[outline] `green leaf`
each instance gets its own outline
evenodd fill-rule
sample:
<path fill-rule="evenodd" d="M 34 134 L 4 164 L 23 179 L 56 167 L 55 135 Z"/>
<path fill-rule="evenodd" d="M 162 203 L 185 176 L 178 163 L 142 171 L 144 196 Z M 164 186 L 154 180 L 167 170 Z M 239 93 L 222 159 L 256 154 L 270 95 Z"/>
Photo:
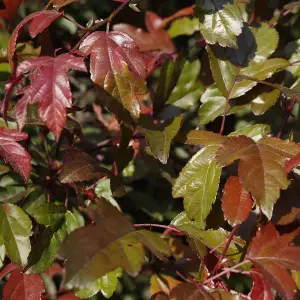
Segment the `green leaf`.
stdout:
<path fill-rule="evenodd" d="M 201 228 L 205 228 L 205 221 L 210 211 L 215 200 L 218 189 L 221 172 L 221 168 L 217 167 L 215 159 L 216 152 L 219 147 L 217 146 L 210 146 L 200 150 L 197 154 L 195 154 L 181 172 L 178 177 L 173 186 L 173 197 L 184 197 L 184 208 L 186 213 L 189 218 L 198 222 Z"/>
<path fill-rule="evenodd" d="M 166 103 L 166 108 L 165 106 L 159 115 L 160 119 L 165 119 L 173 117 L 181 113 L 182 110 L 187 110 L 198 102 L 204 90 L 203 84 L 199 81 L 199 77 L 201 66 L 199 60 L 196 60 L 193 62 L 186 61 L 184 65 L 181 73 L 179 78 Z"/>
<path fill-rule="evenodd" d="M 169 156 L 170 147 L 172 139 L 176 136 L 181 126 L 182 121 L 182 117 L 177 117 L 173 119 L 170 119 L 159 125 L 153 123 L 153 121 L 149 116 L 143 115 L 140 119 L 140 125 L 143 127 L 140 127 L 141 132 L 145 134 L 146 141 L 150 147 L 152 155 L 164 164 L 166 164 Z"/>
<path fill-rule="evenodd" d="M 23 210 L 19 207 L 15 205 L 11 204 L 2 204 L 0 207 L 0 229 L 1 239 L 6 249 L 8 255 L 12 261 L 22 266 L 26 266 L 28 255 L 30 251 L 31 247 L 29 238 L 32 226 L 31 222 L 29 218 Z"/>
<path fill-rule="evenodd" d="M 251 101 L 251 108 L 254 114 L 257 115 L 261 115 L 265 113 L 269 108 L 275 104 L 280 94 L 280 91 L 276 89 L 272 90 L 274 91 L 263 93 L 255 98 L 255 99 Z"/>
<path fill-rule="evenodd" d="M 161 72 L 159 78 L 157 82 L 158 84 L 155 96 L 154 103 L 154 114 L 158 114 L 170 96 L 177 83 L 178 79 L 180 78 L 181 72 L 186 61 L 185 56 L 181 55 L 177 57 L 175 62 L 168 60 L 162 67 Z"/>
<path fill-rule="evenodd" d="M 119 279 L 122 275 L 122 270 L 121 268 L 117 268 L 117 269 L 111 272 L 96 280 L 92 285 L 87 288 L 80 290 L 76 292 L 76 296 L 81 298 L 82 299 L 87 299 L 95 295 L 96 295 L 100 290 L 104 297 L 109 298 L 111 297 L 116 290 L 119 282 L 118 277 Z"/>
<path fill-rule="evenodd" d="M 4 264 L 5 256 L 6 252 L 5 247 L 6 246 L 2 245 L 0 247 L 0 268 L 2 268 Z"/>
<path fill-rule="evenodd" d="M 184 18 L 175 19 L 177 20 L 173 21 L 169 29 L 168 28 L 168 32 L 171 38 L 173 38 L 182 35 L 191 35 L 198 31 L 199 31 L 199 21 L 197 18 L 193 18 L 183 17 Z"/>
<path fill-rule="evenodd" d="M 244 135 L 251 138 L 255 141 L 257 141 L 263 137 L 271 133 L 271 128 L 269 125 L 263 124 L 256 124 L 254 125 L 249 125 L 245 127 L 235 131 L 229 134 L 228 136 L 235 136 Z"/>
<path fill-rule="evenodd" d="M 9 203 L 14 204 L 18 202 L 23 199 L 26 194 L 26 188 L 23 186 L 9 186 L 5 188 L 1 187 L 0 188 L 1 202 Z"/>
<path fill-rule="evenodd" d="M 205 245 L 211 249 L 217 246 L 221 246 L 216 249 L 217 253 L 221 253 L 224 249 L 225 245 L 221 244 L 229 237 L 230 233 L 222 228 L 215 230 L 202 230 L 198 222 L 192 221 L 187 217 L 185 213 L 181 213 L 173 220 L 171 224 L 175 226 L 178 229 L 182 231 L 187 233 L 190 238 Z M 239 250 L 246 244 L 243 240 L 235 236 L 228 249 L 226 255 L 238 262 L 242 254 Z"/>
<path fill-rule="evenodd" d="M 211 86 L 204 92 L 204 93 L 201 98 L 202 105 L 200 107 L 198 111 L 199 119 L 199 124 L 204 125 L 205 125 L 214 120 L 218 117 L 223 115 L 225 110 L 226 103 L 226 99 L 219 90 L 215 84 Z M 234 107 L 229 107 L 227 114 L 228 115 L 235 113 L 243 109 L 245 107 L 243 106 L 232 106 Z"/>
<path fill-rule="evenodd" d="M 224 47 L 228 47 L 237 48 L 237 37 L 242 33 L 243 21 L 242 15 L 240 10 L 237 4 L 232 1 L 228 0 L 197 0 L 195 14 L 199 18 L 200 24 L 200 30 L 207 43 L 212 44 L 218 43 Z"/>
<path fill-rule="evenodd" d="M 38 237 L 29 255 L 28 260 L 28 268 L 27 273 L 41 273 L 48 269 L 52 264 L 62 243 L 66 236 L 72 232 L 76 229 L 81 227 L 76 218 L 70 211 L 67 211 L 64 216 L 59 219 L 54 223 L 49 226 L 44 228 L 44 230 Z"/>
<path fill-rule="evenodd" d="M 70 150 L 64 157 L 63 165 L 62 169 L 60 173 L 60 181 L 63 183 L 69 183 L 81 181 L 88 181 L 94 179 L 99 179 L 110 175 L 110 173 L 107 169 L 100 167 L 98 162 L 92 157 L 86 153 L 80 150 Z"/>
<path fill-rule="evenodd" d="M 117 202 L 112 196 L 111 186 L 110 179 L 101 179 L 96 186 L 95 191 L 95 192 L 98 197 L 102 197 L 109 201 L 112 205 L 116 207 L 121 211 L 120 207 Z"/>
<path fill-rule="evenodd" d="M 143 263 L 145 254 L 142 242 L 156 254 L 163 255 L 164 247 L 155 240 L 155 238 L 144 231 L 135 231 L 130 223 L 124 215 L 104 199 L 99 199 L 99 204 L 91 206 L 84 210 L 95 223 L 79 229 L 70 234 L 62 246 L 60 253 L 63 257 L 67 258 L 66 265 L 66 284 L 71 287 L 85 288 L 93 284 L 99 278 L 114 270 L 118 267 L 120 267 L 133 276 L 139 272 Z"/>

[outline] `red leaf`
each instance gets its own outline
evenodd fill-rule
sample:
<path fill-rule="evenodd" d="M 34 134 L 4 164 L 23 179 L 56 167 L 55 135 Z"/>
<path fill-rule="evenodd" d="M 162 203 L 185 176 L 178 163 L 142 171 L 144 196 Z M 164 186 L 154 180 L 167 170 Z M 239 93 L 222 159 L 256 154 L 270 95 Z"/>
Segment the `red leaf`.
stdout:
<path fill-rule="evenodd" d="M 37 274 L 24 274 L 19 270 L 14 270 L 11 274 L 8 281 L 6 283 L 3 290 L 3 300 L 40 300 L 41 296 L 44 291 L 44 285 L 41 276 Z"/>
<path fill-rule="evenodd" d="M 263 276 L 258 272 L 255 271 L 251 272 L 251 276 L 253 281 L 252 289 L 251 290 L 249 296 L 251 299 L 252 300 L 272 300 L 274 299 L 274 295 L 272 294 L 271 289 L 269 285 Z"/>
<path fill-rule="evenodd" d="M 19 141 L 27 139 L 28 137 L 27 133 L 21 132 L 16 131 L 18 130 L 5 130 L 2 128 L 0 128 L 0 154 L 6 163 L 9 163 L 17 173 L 18 173 L 27 181 L 32 168 L 31 163 L 31 157 L 29 153 L 19 144 L 15 141 Z"/>
<path fill-rule="evenodd" d="M 127 24 L 118 24 L 113 26 L 114 30 L 121 31 L 126 33 L 130 35 L 135 41 L 141 51 L 151 51 L 156 50 L 170 54 L 174 53 L 176 50 L 174 45 L 168 33 L 164 28 L 165 24 L 164 25 L 164 20 L 154 13 L 152 12 L 147 12 L 145 21 L 148 32 L 146 32 L 140 28 L 137 28 L 131 25 Z"/>
<path fill-rule="evenodd" d="M 0 17 L 7 19 L 9 19 L 13 18 L 22 2 L 24 1 L 22 0 L 3 0 L 5 8 L 4 9 L 0 9 Z"/>
<path fill-rule="evenodd" d="M 58 299 L 59 300 L 80 300 L 80 298 L 75 295 L 74 292 L 70 292 L 59 296 Z"/>
<path fill-rule="evenodd" d="M 23 21 L 18 24 L 13 32 L 8 45 L 8 52 L 7 54 L 8 60 L 11 66 L 11 70 L 15 70 L 15 64 L 14 62 L 15 58 L 16 44 L 21 30 L 25 24 L 29 23 L 29 35 L 33 38 L 38 34 L 42 32 L 47 28 L 57 19 L 63 14 L 55 10 L 47 10 L 45 11 L 39 11 L 31 14 L 26 17 Z"/>
<path fill-rule="evenodd" d="M 296 156 L 287 161 L 286 162 L 284 168 L 284 169 L 287 174 L 293 171 L 293 169 L 295 169 L 299 164 L 300 166 L 300 154 L 297 154 Z"/>
<path fill-rule="evenodd" d="M 86 71 L 86 67 L 82 59 L 69 54 L 64 54 L 55 58 L 46 56 L 28 60 L 21 63 L 17 69 L 17 76 L 23 73 L 32 72 L 34 73 L 30 75 L 31 84 L 19 92 L 23 95 L 15 107 L 16 116 L 20 131 L 24 126 L 27 112 L 26 109 L 28 104 L 33 104 L 38 103 L 39 107 L 38 111 L 41 119 L 45 122 L 50 130 L 54 133 L 56 140 L 58 140 L 66 122 L 66 107 L 69 108 L 72 106 L 72 96 L 66 70 L 71 69 Z"/>
<path fill-rule="evenodd" d="M 279 292 L 284 299 L 293 299 L 296 289 L 296 285 L 292 278 L 285 268 L 296 270 L 300 270 L 300 247 L 292 246 L 289 245 L 299 233 L 300 229 L 288 234 L 280 235 L 276 230 L 273 224 L 270 222 L 258 231 L 255 238 L 251 242 L 248 248 L 247 258 L 254 262 L 256 266 L 271 286 Z"/>
<path fill-rule="evenodd" d="M 224 213 L 224 216 L 230 225 L 235 226 L 245 221 L 248 217 L 251 211 L 253 205 L 253 201 L 250 196 L 249 193 L 245 191 L 237 176 L 234 176 L 229 178 L 223 190 L 222 205 L 222 209 Z"/>
<path fill-rule="evenodd" d="M 114 97 L 119 98 L 124 107 L 128 110 L 135 119 L 139 118 L 140 111 L 139 96 L 147 94 L 146 84 L 144 79 L 147 75 L 147 67 L 145 63 L 143 55 L 139 51 L 133 39 L 128 35 L 122 32 L 113 31 L 108 33 L 102 32 L 94 32 L 84 40 L 80 47 L 80 51 L 86 55 L 90 55 L 90 63 L 91 79 L 96 83 L 101 86 Z"/>

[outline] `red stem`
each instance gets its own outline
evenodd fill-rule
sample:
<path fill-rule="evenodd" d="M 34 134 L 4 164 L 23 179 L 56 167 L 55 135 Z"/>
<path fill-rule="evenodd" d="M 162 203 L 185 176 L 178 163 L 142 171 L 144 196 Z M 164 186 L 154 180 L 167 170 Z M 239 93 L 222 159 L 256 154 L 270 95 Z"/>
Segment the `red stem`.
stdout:
<path fill-rule="evenodd" d="M 151 227 L 149 228 L 153 227 L 166 229 L 174 231 L 183 235 L 184 235 L 182 231 L 179 230 L 171 225 L 152 224 L 148 223 L 150 224 L 135 224 L 132 226 L 136 228 L 147 227 Z"/>
<path fill-rule="evenodd" d="M 291 112 L 296 102 L 296 98 L 294 97 L 289 104 L 288 106 L 287 104 L 286 111 L 286 115 L 284 119 L 280 129 L 277 135 L 277 138 L 281 138 L 281 137 L 283 133 L 283 131 L 287 123 L 290 116 L 291 116 Z"/>
<path fill-rule="evenodd" d="M 211 273 L 211 276 L 213 276 L 218 270 L 220 266 L 222 261 L 226 255 L 227 251 L 234 236 L 238 228 L 238 225 L 234 227 L 231 232 L 227 239 L 225 246 L 217 263 Z"/>
<path fill-rule="evenodd" d="M 13 270 L 20 269 L 19 266 L 14 263 L 10 262 L 12 263 L 10 263 L 3 268 L 0 272 L 0 280 L 2 280 L 7 274 L 12 272 Z"/>

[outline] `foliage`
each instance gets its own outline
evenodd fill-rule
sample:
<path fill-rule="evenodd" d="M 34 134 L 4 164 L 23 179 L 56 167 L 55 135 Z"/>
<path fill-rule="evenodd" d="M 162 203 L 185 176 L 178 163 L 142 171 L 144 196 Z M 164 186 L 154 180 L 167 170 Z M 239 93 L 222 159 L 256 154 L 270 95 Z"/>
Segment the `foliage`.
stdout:
<path fill-rule="evenodd" d="M 109 0 L 103 1 L 61 0 L 39 1 L 0 1 L 0 265 L 0 295 L 3 300 L 68 299 L 243 299 L 262 300 L 283 299 L 290 300 L 299 298 L 300 277 L 299 218 L 300 110 L 300 2 L 244 0 L 170 0 L 159 3 L 148 0 Z"/>

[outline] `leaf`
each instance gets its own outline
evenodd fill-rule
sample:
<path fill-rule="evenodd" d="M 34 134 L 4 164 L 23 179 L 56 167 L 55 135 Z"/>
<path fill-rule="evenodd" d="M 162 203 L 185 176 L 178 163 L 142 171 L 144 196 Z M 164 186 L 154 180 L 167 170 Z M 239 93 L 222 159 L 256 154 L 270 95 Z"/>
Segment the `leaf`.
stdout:
<path fill-rule="evenodd" d="M 251 102 L 251 108 L 254 114 L 257 115 L 261 115 L 265 113 L 269 108 L 275 104 L 280 94 L 280 91 L 275 89 L 274 90 L 270 92 L 264 93 L 260 95 L 253 100 Z"/>
<path fill-rule="evenodd" d="M 173 198 L 184 197 L 184 209 L 188 217 L 192 220 L 197 221 L 202 229 L 205 228 L 205 221 L 212 208 L 213 203 L 215 202 L 216 196 L 218 190 L 221 172 L 221 168 L 217 167 L 215 157 L 218 146 L 209 146 L 209 147 L 201 149 L 198 153 L 194 155 L 188 163 L 183 169 L 179 175 L 173 186 L 172 192 Z"/>
<path fill-rule="evenodd" d="M 150 294 L 152 295 L 156 294 L 160 292 L 165 292 L 163 293 L 169 294 L 171 290 L 177 286 L 177 285 L 183 283 L 170 276 L 162 274 L 157 274 L 159 275 L 154 274 L 156 275 L 152 275 L 150 281 Z"/>
<path fill-rule="evenodd" d="M 143 116 L 140 121 L 140 128 L 141 132 L 145 134 L 146 141 L 150 147 L 152 155 L 164 164 L 166 164 L 169 156 L 170 147 L 172 139 L 176 136 L 181 126 L 182 120 L 183 120 L 181 116 L 166 121 L 162 124 L 154 124 L 152 120 L 144 115 Z"/>
<path fill-rule="evenodd" d="M 211 146 L 216 145 L 214 146 L 219 146 L 227 139 L 223 136 L 212 132 L 201 130 L 193 130 L 188 133 L 186 140 L 186 144 L 195 145 Z"/>
<path fill-rule="evenodd" d="M 226 104 L 226 99 L 219 90 L 215 84 L 206 89 L 206 90 L 203 94 L 200 100 L 201 100 L 202 104 L 199 109 L 198 111 L 199 119 L 199 124 L 204 125 L 205 125 L 214 120 L 218 117 L 223 115 L 225 110 Z M 232 106 L 227 110 L 227 114 L 225 115 L 229 115 L 237 112 L 243 109 L 243 106 Z"/>
<path fill-rule="evenodd" d="M 95 295 L 100 291 L 102 291 L 101 292 L 105 298 L 110 298 L 116 290 L 119 283 L 119 279 L 122 275 L 122 269 L 118 268 L 117 269 L 111 272 L 96 280 L 93 285 L 87 288 L 80 290 L 76 292 L 76 296 L 80 297 L 80 299 L 87 299 Z"/>
<path fill-rule="evenodd" d="M 1 201 L 2 202 L 14 204 L 18 202 L 23 199 L 26 194 L 27 191 L 25 187 L 23 186 L 8 186 L 4 188 L 0 187 Z"/>
<path fill-rule="evenodd" d="M 29 238 L 30 236 L 32 226 L 31 222 L 29 218 L 23 210 L 17 206 L 12 204 L 2 204 L 0 207 L 0 217 L 1 221 L 0 226 L 0 236 L 3 243 L 6 249 L 8 255 L 12 261 L 22 266 L 26 266 L 28 255 L 30 251 L 31 247 Z"/>
<path fill-rule="evenodd" d="M 3 18 L 8 19 L 12 19 L 16 13 L 20 5 L 22 4 L 23 0 L 3 0 L 4 9 L 0 9 L 0 17 Z"/>
<path fill-rule="evenodd" d="M 266 216 L 271 220 L 273 207 L 279 197 L 280 189 L 286 189 L 290 182 L 287 178 L 283 168 L 286 159 L 291 158 L 300 152 L 300 147 L 294 143 L 287 140 L 283 140 L 275 138 L 265 137 L 261 139 L 256 143 L 250 138 L 242 136 L 236 137 L 229 137 L 221 146 L 217 153 L 216 159 L 220 165 L 227 165 L 233 163 L 235 160 L 240 159 L 238 170 L 240 181 L 247 192 L 251 193 L 257 204 L 259 205 Z"/>
<path fill-rule="evenodd" d="M 180 18 L 172 22 L 172 23 L 169 29 L 168 28 L 168 32 L 171 38 L 173 38 L 182 35 L 192 35 L 196 32 L 199 31 L 199 21 L 197 18 L 193 18 L 183 17 L 185 18 Z"/>
<path fill-rule="evenodd" d="M 55 0 L 52 2 L 53 8 L 54 6 L 57 10 L 61 9 L 61 8 L 66 6 L 75 2 L 77 2 L 80 0 Z"/>
<path fill-rule="evenodd" d="M 140 114 L 140 106 L 139 99 L 147 93 L 147 86 L 144 80 L 147 74 L 147 67 L 143 57 L 139 51 L 135 42 L 130 36 L 124 33 L 115 31 L 107 33 L 98 31 L 91 34 L 84 40 L 80 46 L 80 51 L 86 55 L 90 55 L 90 69 L 92 81 L 102 87 L 114 97 L 117 98 L 130 113 L 134 119 L 138 119 Z"/>
<path fill-rule="evenodd" d="M 224 213 L 225 218 L 231 226 L 235 226 L 244 222 L 248 217 L 251 211 L 252 205 L 253 207 L 253 202 L 249 194 L 243 188 L 237 176 L 231 176 L 227 181 L 225 185 L 223 190 L 222 203 L 222 209 Z"/>
<path fill-rule="evenodd" d="M 38 236 L 36 241 L 29 255 L 28 260 L 28 268 L 27 273 L 42 273 L 50 267 L 54 261 L 60 246 L 67 235 L 74 231 L 76 229 L 82 227 L 70 211 L 67 211 L 64 216 L 59 219 L 54 223 L 49 226 L 44 228 L 43 232 Z"/>
<path fill-rule="evenodd" d="M 182 283 L 173 289 L 169 297 L 170 300 L 183 300 L 181 299 L 190 300 L 208 300 L 212 299 L 219 300 L 233 300 L 248 299 L 242 295 L 235 292 L 231 292 L 220 290 L 216 290 L 208 291 L 203 288 L 203 290 L 191 283 Z"/>
<path fill-rule="evenodd" d="M 181 231 L 186 232 L 188 236 L 196 242 L 205 246 L 211 249 L 216 249 L 216 253 L 222 253 L 225 247 L 224 242 L 230 236 L 230 232 L 226 231 L 222 228 L 215 230 L 210 229 L 208 230 L 202 230 L 201 225 L 200 227 L 198 222 L 192 221 L 187 217 L 186 213 L 182 212 L 176 217 L 172 220 L 171 224 Z M 239 262 L 242 254 L 240 250 L 245 244 L 243 240 L 235 236 L 230 244 L 226 254 L 235 261 Z"/>
<path fill-rule="evenodd" d="M 16 27 L 13 32 L 9 41 L 7 57 L 11 67 L 11 70 L 14 70 L 15 64 L 14 60 L 15 58 L 16 45 L 20 32 L 24 25 L 33 21 L 38 17 L 38 21 L 34 22 L 33 27 L 30 23 L 29 29 L 29 33 L 32 38 L 36 37 L 36 35 L 42 32 L 50 26 L 56 20 L 61 17 L 62 13 L 55 10 L 46 10 L 42 11 L 34 12 L 23 19 Z"/>
<path fill-rule="evenodd" d="M 249 125 L 243 128 L 237 130 L 229 134 L 228 136 L 239 136 L 243 135 L 248 137 L 256 141 L 260 140 L 263 137 L 271 133 L 271 128 L 269 125 L 263 124 L 256 124 L 254 125 Z"/>
<path fill-rule="evenodd" d="M 110 176 L 109 170 L 99 166 L 99 163 L 92 157 L 86 153 L 80 150 L 70 150 L 64 157 L 62 169 L 60 173 L 60 180 L 63 184 L 68 183 L 86 181 L 103 178 L 103 177 Z"/>
<path fill-rule="evenodd" d="M 283 9 L 288 10 L 292 10 L 296 8 L 300 7 L 300 1 L 294 1 L 296 2 L 292 2 L 284 6 Z"/>
<path fill-rule="evenodd" d="M 3 293 L 3 300 L 40 300 L 41 296 L 44 291 L 44 285 L 41 276 L 37 274 L 29 274 L 29 275 L 21 273 L 21 270 L 13 270 L 8 280 L 4 286 Z"/>
<path fill-rule="evenodd" d="M 66 276 L 65 280 L 68 286 L 82 288 L 86 288 L 91 285 L 99 278 L 114 270 L 118 267 L 120 267 L 133 276 L 139 272 L 143 263 L 145 254 L 142 243 L 157 255 L 161 256 L 169 254 L 168 246 L 161 238 L 158 243 L 157 237 L 152 235 L 152 233 L 145 230 L 135 231 L 130 223 L 125 216 L 105 200 L 101 200 L 97 206 L 90 206 L 86 212 L 95 223 L 79 229 L 70 234 L 62 246 L 60 253 L 63 257 L 67 258 L 66 265 Z"/>
<path fill-rule="evenodd" d="M 17 76 L 29 72 L 34 72 L 30 76 L 30 85 L 21 90 L 19 93 L 24 94 L 15 107 L 17 121 L 20 129 L 24 127 L 27 111 L 26 111 L 28 104 L 38 104 L 38 110 L 40 118 L 46 123 L 48 128 L 52 131 L 57 141 L 66 123 L 66 108 L 72 108 L 72 96 L 66 70 L 71 69 L 87 71 L 83 59 L 74 56 L 70 54 L 63 54 L 54 58 L 53 57 L 45 56 L 34 59 L 27 60 L 21 63 L 17 69 Z"/>
<path fill-rule="evenodd" d="M 240 10 L 237 4 L 232 1 L 226 0 L 211 0 L 205 1 L 201 0 L 197 0 L 195 14 L 199 18 L 200 24 L 200 31 L 205 39 L 207 43 L 212 44 L 218 43 L 224 47 L 228 47 L 237 48 L 237 37 L 242 33 L 243 21 L 242 15 Z"/>
<path fill-rule="evenodd" d="M 204 90 L 204 87 L 202 83 L 199 79 L 200 70 L 201 66 L 199 61 L 196 60 L 192 62 L 186 61 L 176 84 L 171 92 L 169 97 L 165 103 L 167 105 L 163 109 L 159 115 L 159 118 L 165 119 L 179 115 L 183 111 L 188 109 L 193 106 L 199 101 L 200 97 Z M 160 100 L 157 96 L 155 100 Z"/>
<path fill-rule="evenodd" d="M 300 271 L 299 247 L 289 245 L 299 233 L 299 230 L 287 234 L 279 235 L 274 226 L 270 221 L 268 224 L 257 231 L 255 238 L 253 238 L 248 248 L 246 257 L 254 263 L 261 274 L 265 278 L 272 288 L 276 289 L 284 299 L 293 299 L 296 289 L 296 285 L 291 276 L 287 271 L 286 268 Z"/>
<path fill-rule="evenodd" d="M 159 113 L 167 102 L 179 79 L 181 74 L 181 71 L 186 63 L 186 59 L 183 55 L 179 55 L 174 62 L 173 60 L 169 60 L 165 62 L 161 69 L 160 75 L 158 81 L 154 102 L 154 113 L 155 115 Z"/>
<path fill-rule="evenodd" d="M 21 141 L 27 139 L 28 137 L 27 133 L 23 132 L 18 132 L 17 130 L 9 129 L 4 129 L 0 127 L 0 154 L 6 163 L 9 163 L 17 173 L 18 173 L 23 177 L 25 181 L 28 181 L 30 173 L 32 169 L 31 162 L 31 156 L 22 146 L 17 143 L 17 141 Z"/>
<path fill-rule="evenodd" d="M 140 28 L 137 28 L 131 25 L 122 23 L 114 25 L 113 28 L 114 30 L 126 33 L 133 38 L 140 51 L 151 51 L 155 50 L 170 54 L 173 54 L 176 50 L 174 45 L 168 33 L 164 28 L 163 19 L 159 17 L 155 12 L 147 11 L 145 15 L 145 24 L 148 32 L 147 32 Z"/>
<path fill-rule="evenodd" d="M 274 300 L 274 296 L 272 293 L 270 286 L 261 273 L 254 271 L 251 274 L 252 280 L 253 282 L 251 290 L 249 296 L 251 300 Z"/>

